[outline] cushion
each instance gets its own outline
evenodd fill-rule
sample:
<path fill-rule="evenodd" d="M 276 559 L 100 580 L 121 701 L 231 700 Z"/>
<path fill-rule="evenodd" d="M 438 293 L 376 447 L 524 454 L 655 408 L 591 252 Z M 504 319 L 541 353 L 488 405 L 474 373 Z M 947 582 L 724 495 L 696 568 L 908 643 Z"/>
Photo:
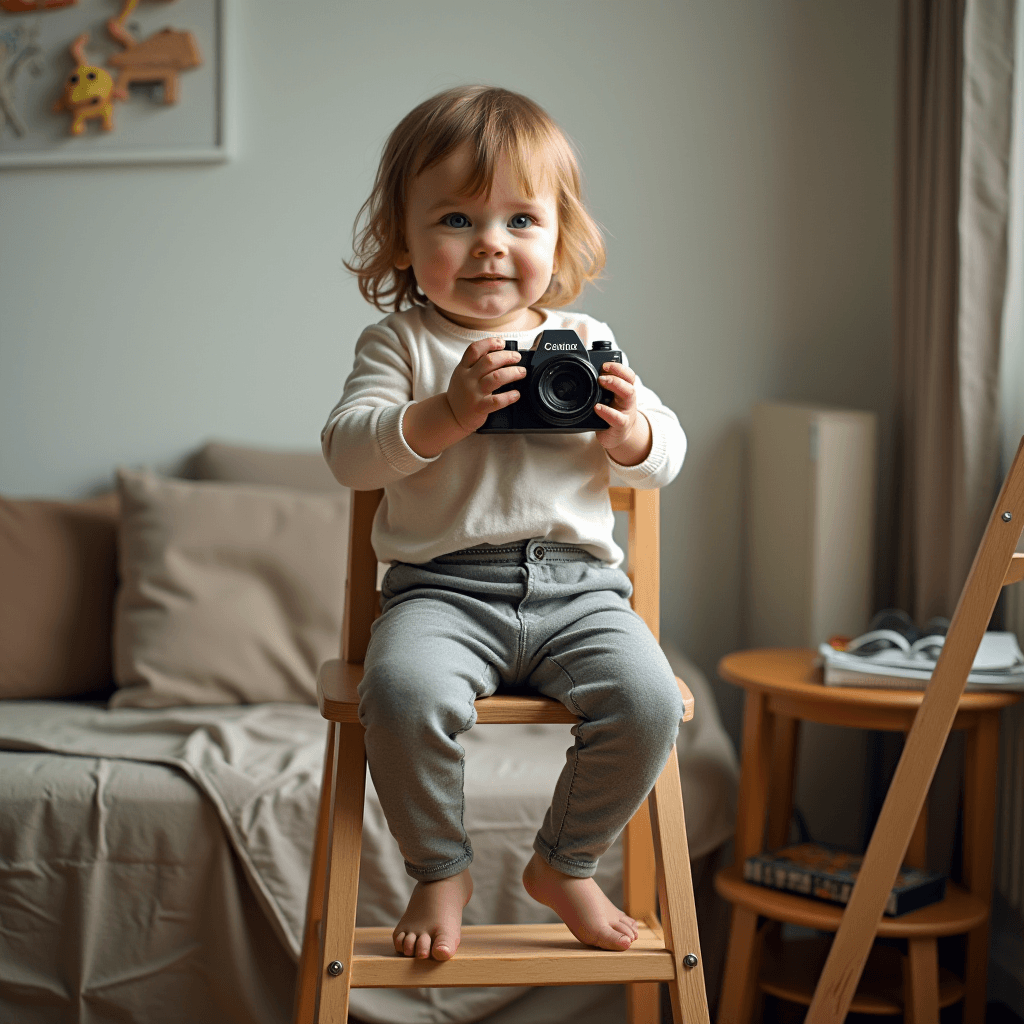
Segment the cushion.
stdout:
<path fill-rule="evenodd" d="M 119 552 L 121 583 L 116 602 L 114 636 L 114 676 L 119 689 L 111 699 L 111 706 L 159 707 L 194 704 L 222 704 L 279 701 L 315 702 L 315 675 L 322 660 L 338 655 L 347 546 L 348 492 L 333 496 L 269 487 L 164 479 L 147 472 L 118 472 L 122 509 Z"/>
<path fill-rule="evenodd" d="M 114 493 L 80 501 L 0 499 L 0 698 L 46 699 L 87 693 L 108 686 L 112 677 L 110 642 L 115 587 L 118 502 Z"/>
<path fill-rule="evenodd" d="M 271 450 L 231 445 L 220 442 L 209 442 L 193 455 L 190 466 L 191 476 L 204 480 L 289 487 L 301 490 L 335 494 L 343 490 L 348 493 L 334 478 L 322 454 L 318 451 L 291 451 Z"/>

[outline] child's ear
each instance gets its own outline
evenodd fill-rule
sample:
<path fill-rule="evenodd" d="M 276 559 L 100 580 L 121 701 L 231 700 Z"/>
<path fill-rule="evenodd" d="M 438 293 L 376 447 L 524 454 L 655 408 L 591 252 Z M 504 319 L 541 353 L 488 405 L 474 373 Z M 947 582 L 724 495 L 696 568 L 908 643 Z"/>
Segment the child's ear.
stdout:
<path fill-rule="evenodd" d="M 394 267 L 399 270 L 403 270 L 408 269 L 411 265 L 411 258 L 408 249 L 400 248 L 396 250 L 394 263 Z"/>

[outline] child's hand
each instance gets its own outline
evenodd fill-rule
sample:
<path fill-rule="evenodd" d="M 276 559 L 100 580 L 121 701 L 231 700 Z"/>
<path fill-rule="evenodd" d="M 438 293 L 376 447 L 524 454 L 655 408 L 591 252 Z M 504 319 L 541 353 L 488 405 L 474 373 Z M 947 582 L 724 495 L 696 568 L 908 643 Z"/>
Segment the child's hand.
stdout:
<path fill-rule="evenodd" d="M 454 418 L 463 430 L 470 434 L 482 426 L 489 414 L 507 406 L 518 400 L 519 392 L 514 390 L 497 394 L 492 393 L 504 384 L 521 379 L 525 374 L 525 369 L 517 365 L 522 357 L 517 351 L 505 351 L 503 339 L 493 337 L 474 342 L 469 346 L 452 375 L 447 392 L 447 400 Z"/>
<path fill-rule="evenodd" d="M 615 397 L 613 407 L 598 403 L 593 410 L 609 425 L 609 429 L 597 432 L 598 439 L 615 461 L 624 466 L 637 465 L 645 460 L 650 451 L 652 441 L 650 426 L 645 416 L 638 413 L 636 402 L 635 379 L 634 371 L 618 362 L 609 362 L 602 365 L 599 380 L 601 387 L 611 391 Z"/>

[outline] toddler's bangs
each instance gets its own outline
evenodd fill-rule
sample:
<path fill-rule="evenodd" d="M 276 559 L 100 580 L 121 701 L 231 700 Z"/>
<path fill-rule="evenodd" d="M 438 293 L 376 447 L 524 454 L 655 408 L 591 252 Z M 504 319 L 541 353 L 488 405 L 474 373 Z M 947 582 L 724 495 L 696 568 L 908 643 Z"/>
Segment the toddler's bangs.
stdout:
<path fill-rule="evenodd" d="M 560 134 L 550 129 L 530 111 L 493 103 L 486 105 L 469 101 L 447 112 L 446 122 L 429 127 L 436 129 L 423 142 L 413 173 L 414 177 L 445 159 L 467 143 L 472 153 L 472 165 L 459 193 L 469 196 L 482 195 L 489 199 L 498 160 L 503 156 L 508 156 L 515 181 L 528 198 L 534 198 L 539 187 L 548 184 L 557 192 L 565 188 L 578 192 L 578 175 L 573 173 L 575 162 L 567 144 Z"/>

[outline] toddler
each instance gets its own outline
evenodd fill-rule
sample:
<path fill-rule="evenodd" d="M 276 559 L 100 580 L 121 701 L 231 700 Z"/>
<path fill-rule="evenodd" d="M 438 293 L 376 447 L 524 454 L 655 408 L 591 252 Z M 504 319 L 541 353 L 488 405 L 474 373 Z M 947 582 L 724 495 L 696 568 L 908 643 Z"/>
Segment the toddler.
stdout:
<path fill-rule="evenodd" d="M 369 768 L 391 831 L 417 884 L 393 936 L 396 953 L 446 961 L 458 950 L 463 908 L 470 898 L 472 847 L 463 825 L 463 750 L 457 738 L 475 722 L 474 701 L 505 687 L 530 689 L 560 700 L 580 720 L 522 880 L 530 896 L 553 909 L 581 942 L 609 950 L 626 950 L 638 936 L 636 922 L 612 904 L 593 879 L 597 862 L 647 796 L 676 739 L 683 708 L 673 673 L 652 634 L 629 606 L 630 588 L 613 535 L 608 486 L 658 488 L 673 480 L 683 460 L 686 440 L 676 418 L 624 361 L 604 363 L 599 380 L 615 401 L 594 409 L 609 428 L 581 433 L 477 434 L 489 413 L 521 399 L 518 390 L 495 391 L 524 377 L 519 353 L 503 348 L 506 338 L 528 348 L 542 329 L 573 329 L 588 348 L 596 340 L 614 341 L 608 326 L 582 314 L 561 312 L 599 272 L 605 259 L 600 233 L 581 202 L 579 170 L 568 140 L 542 109 L 523 96 L 496 87 L 450 89 L 422 103 L 402 120 L 386 143 L 372 193 L 361 211 L 352 264 L 363 296 L 389 316 L 362 331 L 342 396 L 322 432 L 323 451 L 338 481 L 355 489 L 385 489 L 371 533 L 377 558 L 388 564 L 359 692 Z"/>

